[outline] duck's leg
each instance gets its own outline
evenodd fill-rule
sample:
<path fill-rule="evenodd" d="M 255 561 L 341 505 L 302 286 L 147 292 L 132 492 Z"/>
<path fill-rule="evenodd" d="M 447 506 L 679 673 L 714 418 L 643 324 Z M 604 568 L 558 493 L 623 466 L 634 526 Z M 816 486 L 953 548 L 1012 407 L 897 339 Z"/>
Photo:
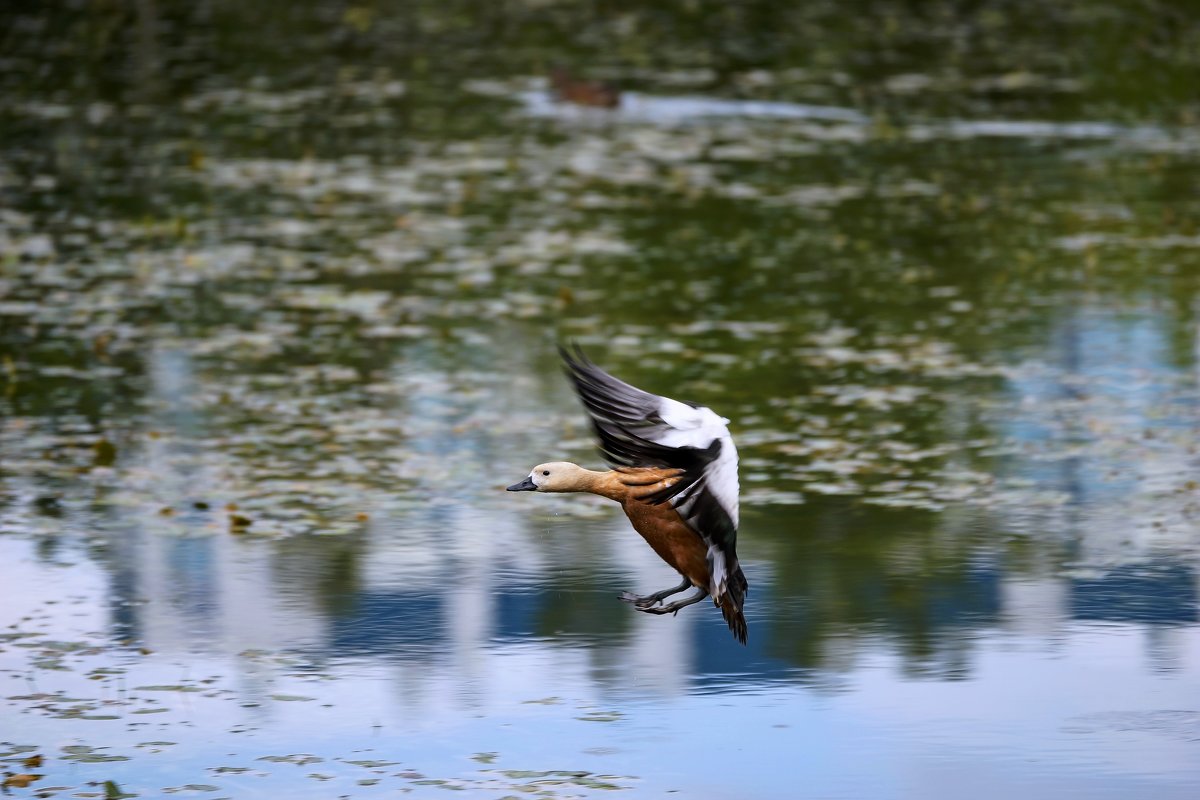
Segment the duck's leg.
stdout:
<path fill-rule="evenodd" d="M 647 613 L 656 614 L 662 614 L 675 613 L 679 610 L 685 607 L 699 602 L 708 597 L 708 591 L 699 587 L 696 593 L 682 600 L 679 600 L 661 607 L 648 607 L 636 606 L 639 610 Z"/>
<path fill-rule="evenodd" d="M 620 595 L 620 599 L 633 604 L 640 609 L 644 609 L 659 603 L 665 598 L 669 596 L 683 591 L 691 587 L 691 581 L 685 577 L 680 585 L 644 596 L 638 596 L 626 591 Z"/>

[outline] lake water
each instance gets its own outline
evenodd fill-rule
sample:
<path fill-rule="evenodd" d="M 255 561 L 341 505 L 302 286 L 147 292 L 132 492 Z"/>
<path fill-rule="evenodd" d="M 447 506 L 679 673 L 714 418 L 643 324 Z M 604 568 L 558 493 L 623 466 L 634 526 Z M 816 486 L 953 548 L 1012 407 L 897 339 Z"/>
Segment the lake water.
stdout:
<path fill-rule="evenodd" d="M 1200 790 L 1200 107 L 1191 78 L 1200 19 L 1114 0 L 1000 14 L 959 5 L 813 4 L 788 12 L 768 3 L 593 7 L 568 3 L 311 5 L 141 2 L 6 10 L 0 62 L 0 558 L 0 753 L 14 796 L 377 797 L 487 797 L 1194 798 Z M 739 646 L 708 603 L 666 618 L 641 615 L 616 598 L 676 583 L 615 507 L 598 498 L 504 493 L 537 462 L 565 459 L 601 466 L 583 413 L 557 363 L 556 342 L 575 341 L 609 371 L 646 389 L 705 404 L 729 418 L 742 460 L 741 558 L 750 582 L 748 647 Z M 546 76 L 556 63 L 624 90 L 617 110 L 556 103 Z"/>

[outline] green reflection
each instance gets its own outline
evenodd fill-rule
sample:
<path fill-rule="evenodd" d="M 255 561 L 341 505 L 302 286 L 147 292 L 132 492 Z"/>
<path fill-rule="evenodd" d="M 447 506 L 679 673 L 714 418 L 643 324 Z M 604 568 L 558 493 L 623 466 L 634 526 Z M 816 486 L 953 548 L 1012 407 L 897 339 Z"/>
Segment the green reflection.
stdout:
<path fill-rule="evenodd" d="M 957 677 L 969 672 L 972 633 L 1007 624 L 1009 586 L 1046 580 L 1066 589 L 1056 615 L 1170 624 L 1195 620 L 1194 592 L 1173 589 L 1164 603 L 1130 603 L 1161 568 L 1174 588 L 1195 572 L 1193 451 L 1197 419 L 1195 310 L 1200 269 L 1195 19 L 1166 4 L 1110 2 L 993 8 L 972 3 L 600 3 L 120 4 L 7 8 L 3 88 L 0 235 L 0 507 L 5 532 L 36 533 L 47 562 L 64 532 L 91 541 L 127 608 L 114 615 L 122 636 L 153 635 L 154 617 L 127 609 L 162 575 L 186 617 L 212 622 L 237 602 L 221 576 L 250 563 L 232 585 L 257 587 L 254 601 L 308 626 L 277 645 L 393 655 L 468 629 L 476 646 L 529 636 L 591 648 L 599 673 L 620 672 L 615 645 L 642 635 L 612 597 L 638 576 L 607 511 L 583 505 L 528 511 L 496 492 L 533 458 L 597 460 L 581 415 L 559 374 L 552 344 L 575 338 L 616 374 L 650 389 L 710 405 L 731 418 L 741 448 L 747 560 L 755 566 L 756 656 L 776 670 L 840 671 L 854 646 L 883 638 L 916 670 Z M 553 65 L 618 86 L 626 101 L 612 113 L 552 103 L 545 80 Z M 707 617 L 698 614 L 699 660 L 709 656 Z M 737 669 L 697 661 L 697 675 Z"/>

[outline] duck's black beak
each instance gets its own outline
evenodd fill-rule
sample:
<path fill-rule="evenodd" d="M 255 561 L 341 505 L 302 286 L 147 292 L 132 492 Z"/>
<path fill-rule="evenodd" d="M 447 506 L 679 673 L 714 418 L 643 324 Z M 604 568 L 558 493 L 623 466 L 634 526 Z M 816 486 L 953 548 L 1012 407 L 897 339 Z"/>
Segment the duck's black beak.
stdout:
<path fill-rule="evenodd" d="M 531 476 L 527 476 L 524 480 L 518 483 L 508 486 L 506 490 L 510 492 L 529 491 L 536 491 L 537 488 L 533 481 Z"/>

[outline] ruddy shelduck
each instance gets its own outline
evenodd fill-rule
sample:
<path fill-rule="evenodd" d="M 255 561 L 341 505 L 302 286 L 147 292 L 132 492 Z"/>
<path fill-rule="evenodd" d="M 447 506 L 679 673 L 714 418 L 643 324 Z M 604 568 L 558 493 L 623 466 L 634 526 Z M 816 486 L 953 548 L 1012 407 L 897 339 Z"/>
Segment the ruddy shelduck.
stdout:
<path fill-rule="evenodd" d="M 579 348 L 572 353 L 560 348 L 567 372 L 593 424 L 602 454 L 613 469 L 596 472 L 565 461 L 538 464 L 523 481 L 508 487 L 506 491 L 587 492 L 618 501 L 632 525 L 658 555 L 683 577 L 679 585 L 641 597 L 627 592 L 620 597 L 642 612 L 668 615 L 711 596 L 738 642 L 746 643 L 747 629 L 743 608 L 748 585 L 735 551 L 738 522 L 738 457 L 725 420 L 710 409 L 651 394 L 614 378 L 587 360 Z M 695 586 L 692 596 L 663 605 L 663 599 Z"/>
<path fill-rule="evenodd" d="M 560 102 L 567 102 L 579 105 L 613 109 L 621 105 L 621 96 L 618 88 L 606 82 L 581 80 L 573 76 L 564 67 L 558 66 L 551 71 L 550 81 L 555 99 Z"/>

